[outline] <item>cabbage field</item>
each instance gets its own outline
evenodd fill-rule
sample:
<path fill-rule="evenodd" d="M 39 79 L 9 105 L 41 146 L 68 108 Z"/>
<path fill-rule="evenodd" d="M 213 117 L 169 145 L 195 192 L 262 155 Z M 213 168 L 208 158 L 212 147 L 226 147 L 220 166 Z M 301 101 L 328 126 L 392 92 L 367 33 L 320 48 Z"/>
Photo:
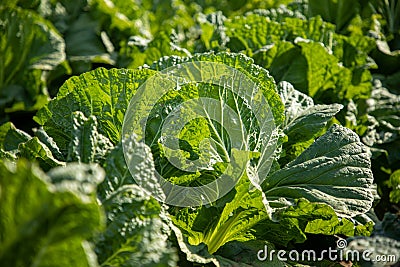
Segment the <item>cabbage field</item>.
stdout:
<path fill-rule="evenodd" d="M 2 0 L 0 4 L 0 267 L 34 267 L 83 266 L 94 267 L 231 266 L 400 266 L 400 2 L 396 0 L 194 0 L 29 0 Z"/>

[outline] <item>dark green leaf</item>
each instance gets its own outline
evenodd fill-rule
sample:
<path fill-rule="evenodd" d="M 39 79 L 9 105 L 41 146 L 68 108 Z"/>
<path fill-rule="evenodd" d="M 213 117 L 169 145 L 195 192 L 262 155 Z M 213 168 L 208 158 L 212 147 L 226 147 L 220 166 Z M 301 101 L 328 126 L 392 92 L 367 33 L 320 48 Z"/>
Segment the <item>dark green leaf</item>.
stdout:
<path fill-rule="evenodd" d="M 66 59 L 64 41 L 53 26 L 47 21 L 33 12 L 17 8 L 0 7 L 0 105 L 0 114 L 4 113 L 5 108 L 10 112 L 18 110 L 31 109 L 38 109 L 47 101 L 48 95 L 46 88 L 46 73 L 54 69 Z"/>
<path fill-rule="evenodd" d="M 346 128 L 334 124 L 328 131 L 328 132 L 319 138 L 297 158 L 285 167 L 266 178 L 263 185 L 263 189 L 270 205 L 279 207 L 291 205 L 294 199 L 305 198 L 312 202 L 321 202 L 326 203 L 332 207 L 339 216 L 350 217 L 367 212 L 372 207 L 373 195 L 372 183 L 373 179 L 372 172 L 370 168 L 370 160 L 367 148 L 360 141 L 358 136 L 353 132 Z"/>

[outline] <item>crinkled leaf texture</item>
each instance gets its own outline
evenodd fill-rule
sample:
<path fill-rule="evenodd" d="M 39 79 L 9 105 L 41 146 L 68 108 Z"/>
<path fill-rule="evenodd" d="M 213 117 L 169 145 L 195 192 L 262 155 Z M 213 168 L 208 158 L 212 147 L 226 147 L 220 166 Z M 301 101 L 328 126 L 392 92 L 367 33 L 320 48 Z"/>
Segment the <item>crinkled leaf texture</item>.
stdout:
<path fill-rule="evenodd" d="M 24 160 L 20 160 L 15 163 L 0 161 L 0 260 L 4 266 L 98 266 L 96 256 L 91 245 L 87 240 L 92 238 L 94 234 L 102 228 L 104 216 L 95 198 L 96 184 L 104 178 L 104 172 L 96 166 L 86 165 L 73 165 L 57 168 L 47 175 L 41 171 L 34 165 Z"/>
<path fill-rule="evenodd" d="M 122 126 L 124 116 L 129 102 L 131 98 L 135 93 L 139 85 L 145 81 L 148 76 L 154 74 L 154 71 L 147 69 L 138 70 L 116 69 L 107 70 L 103 68 L 98 69 L 73 77 L 66 81 L 60 89 L 57 97 L 40 110 L 38 112 L 35 119 L 54 140 L 64 155 L 67 155 L 68 147 L 73 137 L 74 121 L 71 117 L 73 112 L 78 111 L 82 112 L 85 117 L 95 116 L 98 124 L 97 131 L 109 139 L 115 145 L 120 139 L 120 133 Z"/>
<path fill-rule="evenodd" d="M 124 158 L 122 144 L 117 145 L 108 156 L 105 161 L 106 178 L 103 183 L 99 185 L 98 194 L 107 215 L 107 226 L 105 231 L 96 238 L 96 252 L 99 258 L 99 263 L 103 266 L 175 266 L 177 259 L 176 251 L 171 247 L 167 240 L 170 234 L 170 222 L 164 209 L 148 192 L 159 192 L 161 196 L 163 192 L 157 189 L 158 184 L 154 175 L 155 170 L 150 149 L 143 143 L 137 141 L 135 136 L 123 140 L 126 153 L 126 159 L 132 167 L 130 172 Z M 141 181 L 146 181 L 153 188 L 140 187 L 134 183 L 141 184 Z"/>
<path fill-rule="evenodd" d="M 167 223 L 168 219 L 160 204 L 145 191 L 136 185 L 125 185 L 114 191 L 102 204 L 107 214 L 107 226 L 105 231 L 100 234 L 96 239 L 96 252 L 99 259 L 99 263 L 103 266 L 133 266 L 175 266 L 177 258 L 175 249 L 171 248 L 167 241 L 170 229 Z"/>
<path fill-rule="evenodd" d="M 103 166 L 106 173 L 106 177 L 104 182 L 99 185 L 98 196 L 100 199 L 102 201 L 106 199 L 116 190 L 120 187 L 127 185 L 136 183 L 131 174 L 129 170 L 124 157 L 122 143 L 120 142 L 112 149 L 105 160 Z"/>
<path fill-rule="evenodd" d="M 71 118 L 73 122 L 73 128 L 70 133 L 71 139 L 68 149 L 68 153 L 66 159 L 61 153 L 57 145 L 49 135 L 41 128 L 35 130 L 36 137 L 32 137 L 20 130 L 16 129 L 14 125 L 10 122 L 0 126 L 0 150 L 4 154 L 0 157 L 14 159 L 17 157 L 21 157 L 39 162 L 41 168 L 46 171 L 57 166 L 64 165 L 66 160 L 68 162 L 76 161 L 74 162 L 90 163 L 95 162 L 100 164 L 104 161 L 106 156 L 113 147 L 113 145 L 108 138 L 98 132 L 97 128 L 98 124 L 95 116 L 85 117 L 81 112 L 77 111 L 72 114 Z"/>
<path fill-rule="evenodd" d="M 366 112 L 368 115 L 368 119 L 373 127 L 369 127 L 368 131 L 363 138 L 363 141 L 370 146 L 383 144 L 392 142 L 399 138 L 400 134 L 400 96 L 392 93 L 386 88 L 382 86 L 381 82 L 379 80 L 375 80 L 375 85 L 370 99 L 367 100 L 367 108 Z"/>
<path fill-rule="evenodd" d="M 109 140 L 109 139 L 97 131 L 98 125 L 97 120 L 95 116 L 91 115 L 88 119 L 81 112 L 78 111 L 72 114 L 73 121 L 72 138 L 68 151 L 67 161 L 74 161 L 81 162 L 85 163 L 94 162 L 102 163 L 106 154 L 113 148 L 113 144 Z"/>
<path fill-rule="evenodd" d="M 361 143 L 358 136 L 350 130 L 344 127 L 337 125 L 333 125 L 324 135 L 319 138 L 297 158 L 278 171 L 267 177 L 262 186 L 264 192 L 270 205 L 278 208 L 292 205 L 294 199 L 305 198 L 312 202 L 320 202 L 329 204 L 339 216 L 346 217 L 353 217 L 359 214 L 366 213 L 372 207 L 373 197 L 373 192 L 372 185 L 373 179 L 367 147 Z"/>
<path fill-rule="evenodd" d="M 384 154 L 389 164 L 393 166 L 392 168 L 397 169 L 397 163 L 400 158 L 397 147 L 399 146 L 400 126 L 400 96 L 393 93 L 383 86 L 382 81 L 378 79 L 374 79 L 373 83 L 374 85 L 370 98 L 364 101 L 350 101 L 347 107 L 346 120 L 346 125 L 357 132 L 361 136 L 361 140 L 370 147 L 373 154 L 373 158 L 376 159 L 379 155 Z"/>
<path fill-rule="evenodd" d="M 301 16 L 296 16 L 291 12 L 285 12 L 279 9 L 270 11 L 258 11 L 249 13 L 244 16 L 237 16 L 224 21 L 225 32 L 230 40 L 226 43 L 225 39 L 219 40 L 221 45 L 225 42 L 227 48 L 234 52 L 242 52 L 254 58 L 256 64 L 267 68 L 276 81 L 289 81 L 299 90 L 325 103 L 344 99 L 361 98 L 368 98 L 371 89 L 369 68 L 373 65 L 369 61 L 368 54 L 373 48 L 375 43 L 373 39 L 362 35 L 346 36 L 335 33 L 335 25 L 325 22 L 318 16 L 307 19 Z M 220 27 L 215 27 L 214 32 L 220 32 Z"/>

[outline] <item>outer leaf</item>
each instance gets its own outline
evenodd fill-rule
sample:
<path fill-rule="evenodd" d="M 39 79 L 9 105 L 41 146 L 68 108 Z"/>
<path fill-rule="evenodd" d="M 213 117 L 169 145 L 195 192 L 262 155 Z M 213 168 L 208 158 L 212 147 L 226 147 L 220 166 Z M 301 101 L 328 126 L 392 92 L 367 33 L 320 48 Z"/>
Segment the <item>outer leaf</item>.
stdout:
<path fill-rule="evenodd" d="M 0 126 L 0 149 L 2 150 L 11 152 L 15 154 L 17 149 L 18 149 L 19 144 L 20 144 L 27 141 L 32 138 L 31 137 L 31 136 L 24 132 L 16 128 L 13 123 L 9 122 L 6 123 Z"/>
<path fill-rule="evenodd" d="M 105 181 L 100 185 L 99 194 L 105 200 L 116 190 L 126 185 L 137 184 L 143 189 L 154 196 L 161 201 L 165 199 L 165 196 L 160 187 L 159 182 L 155 176 L 155 169 L 152 155 L 149 147 L 145 144 L 136 140 L 136 135 L 133 134 L 130 138 L 124 138 L 121 143 L 112 150 L 109 154 L 104 164 L 107 175 Z"/>
<path fill-rule="evenodd" d="M 20 157 L 32 160 L 37 160 L 42 168 L 46 171 L 53 167 L 64 165 L 64 163 L 60 161 L 53 157 L 52 152 L 49 148 L 36 137 L 32 138 L 31 136 L 24 132 L 18 129 L 10 122 L 0 125 L 0 150 L 2 154 L 0 158 L 7 158 L 11 160 L 15 160 Z M 42 134 L 42 139 L 46 140 L 45 135 Z"/>
<path fill-rule="evenodd" d="M 175 266 L 177 258 L 174 249 L 170 248 L 167 242 L 169 231 L 168 225 L 163 220 L 164 215 L 159 203 L 154 199 L 149 196 L 146 192 L 136 185 L 125 185 L 114 191 L 103 204 L 103 206 L 107 213 L 107 229 L 96 239 L 96 252 L 99 258 L 99 262 L 103 266 Z"/>
<path fill-rule="evenodd" d="M 175 251 L 169 247 L 167 241 L 169 230 L 166 215 L 160 205 L 154 198 L 150 197 L 149 192 L 157 194 L 161 200 L 163 192 L 159 189 L 157 181 L 154 175 L 154 166 L 150 149 L 143 143 L 137 141 L 135 135 L 130 138 L 124 140 L 125 155 L 121 144 L 117 145 L 109 154 L 105 161 L 106 179 L 99 187 L 98 194 L 107 213 L 107 229 L 97 240 L 96 244 L 100 262 L 104 266 L 174 266 L 176 262 Z M 136 181 L 141 187 L 135 185 Z M 143 188 L 148 189 L 147 193 Z"/>
<path fill-rule="evenodd" d="M 96 195 L 97 185 L 103 181 L 104 177 L 104 170 L 96 164 L 69 163 L 65 168 L 61 167 L 51 169 L 48 173 L 52 183 L 56 186 L 57 190 L 62 191 L 69 191 L 73 193 L 80 198 L 83 202 L 90 202 Z"/>
<path fill-rule="evenodd" d="M 122 122 L 129 102 L 139 85 L 150 75 L 154 72 L 147 69 L 137 70 L 114 69 L 108 70 L 101 68 L 95 70 L 70 79 L 60 88 L 57 98 L 52 101 L 38 112 L 35 119 L 54 140 L 59 147 L 62 153 L 67 154 L 68 146 L 72 139 L 73 121 L 70 115 L 75 111 L 81 111 L 87 117 L 92 115 L 97 117 L 98 125 L 98 131 L 116 144 L 120 138 L 120 133 L 122 126 Z"/>
<path fill-rule="evenodd" d="M 98 194 L 99 198 L 103 201 L 111 196 L 113 192 L 124 185 L 135 184 L 136 182 L 133 178 L 129 170 L 124 157 L 123 147 L 120 141 L 110 152 L 106 158 L 103 165 L 105 169 L 106 175 L 104 182 L 99 185 Z"/>
<path fill-rule="evenodd" d="M 91 18 L 89 14 L 83 12 L 79 17 L 72 21 L 70 23 L 65 34 L 66 50 L 68 58 L 77 73 L 92 69 L 90 63 L 102 63 L 111 65 L 115 64 L 115 57 L 114 47 L 109 38 L 105 32 L 100 32 L 99 22 Z M 83 69 L 82 66 L 89 63 L 87 70 Z"/>
<path fill-rule="evenodd" d="M 334 124 L 328 131 L 328 132 L 318 139 L 295 160 L 291 162 L 284 168 L 274 173 L 266 179 L 263 185 L 263 189 L 270 205 L 280 207 L 290 205 L 294 199 L 301 198 L 305 198 L 312 202 L 321 202 L 326 203 L 332 207 L 339 216 L 350 217 L 367 212 L 372 206 L 373 197 L 371 185 L 373 180 L 372 173 L 370 169 L 370 161 L 367 149 L 360 141 L 357 135 L 353 132 L 343 127 Z"/>
<path fill-rule="evenodd" d="M 279 159 L 279 162 L 283 165 L 294 159 L 313 143 L 314 139 L 322 134 L 328 122 L 343 106 L 339 104 L 323 105 L 314 105 L 314 102 L 312 98 L 298 91 L 288 82 L 280 82 L 278 86 L 278 90 L 285 107 L 285 116 L 284 131 L 288 138 L 287 142 L 283 144 L 284 156 Z"/>
<path fill-rule="evenodd" d="M 44 74 L 48 71 L 52 70 L 65 60 L 65 45 L 63 40 L 52 25 L 42 18 L 31 11 L 15 8 L 1 7 L 0 10 L 0 104 L 0 113 L 3 113 L 5 108 L 10 108 L 9 111 L 21 110 L 27 108 L 37 108 L 43 105 L 48 96 Z"/>
<path fill-rule="evenodd" d="M 329 120 L 337 113 L 338 113 L 343 106 L 341 104 L 323 105 L 314 105 L 312 98 L 298 91 L 288 82 L 281 82 L 278 86 L 278 90 L 285 107 L 285 118 L 284 131 L 289 137 L 289 141 L 290 143 L 306 141 L 317 136 L 317 135 L 326 125 Z"/>
<path fill-rule="evenodd" d="M 57 159 L 64 160 L 64 158 L 59 149 L 57 145 L 54 141 L 43 129 L 44 128 L 34 128 L 33 130 L 35 135 L 41 142 L 47 146 L 52 153 Z"/>
<path fill-rule="evenodd" d="M 0 220 L 0 261 L 7 266 L 97 266 L 97 262 L 89 244 L 84 240 L 92 237 L 93 233 L 99 229 L 102 224 L 102 214 L 91 190 L 90 195 L 84 195 L 69 186 L 54 185 L 49 183 L 49 178 L 35 166 L 25 161 L 20 160 L 14 165 L 8 162 L 0 162 L 0 211 L 1 215 Z M 57 170 L 59 173 L 71 172 L 71 181 L 69 185 L 79 184 L 75 178 L 85 173 L 82 173 L 68 167 Z M 102 179 L 102 171 L 96 172 L 98 181 Z M 91 184 L 96 183 L 91 180 Z"/>
<path fill-rule="evenodd" d="M 57 160 L 53 156 L 51 152 L 48 147 L 44 144 L 35 136 L 28 141 L 19 145 L 18 150 L 18 156 L 31 160 L 36 160 L 39 164 L 43 170 L 47 171 L 54 167 L 65 165 L 65 163 Z"/>

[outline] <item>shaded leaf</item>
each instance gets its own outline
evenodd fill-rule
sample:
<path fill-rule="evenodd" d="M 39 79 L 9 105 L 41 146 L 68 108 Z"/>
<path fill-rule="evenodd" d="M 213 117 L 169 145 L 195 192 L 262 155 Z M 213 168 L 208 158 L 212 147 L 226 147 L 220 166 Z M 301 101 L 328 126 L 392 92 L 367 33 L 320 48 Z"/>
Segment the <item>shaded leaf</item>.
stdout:
<path fill-rule="evenodd" d="M 0 162 L 0 187 L 1 191 L 0 198 L 0 211 L 1 215 L 0 220 L 0 261 L 8 266 L 98 266 L 96 258 L 90 245 L 86 240 L 91 238 L 103 225 L 103 215 L 96 201 L 93 191 L 89 195 L 85 195 L 68 186 L 61 186 L 50 183 L 50 178 L 35 166 L 23 159 L 14 164 L 7 162 Z M 72 166 L 56 170 L 60 173 L 71 172 L 71 183 L 79 184 Z M 98 172 L 98 180 L 102 179 L 102 173 Z M 91 182 L 95 191 L 95 181 Z"/>

